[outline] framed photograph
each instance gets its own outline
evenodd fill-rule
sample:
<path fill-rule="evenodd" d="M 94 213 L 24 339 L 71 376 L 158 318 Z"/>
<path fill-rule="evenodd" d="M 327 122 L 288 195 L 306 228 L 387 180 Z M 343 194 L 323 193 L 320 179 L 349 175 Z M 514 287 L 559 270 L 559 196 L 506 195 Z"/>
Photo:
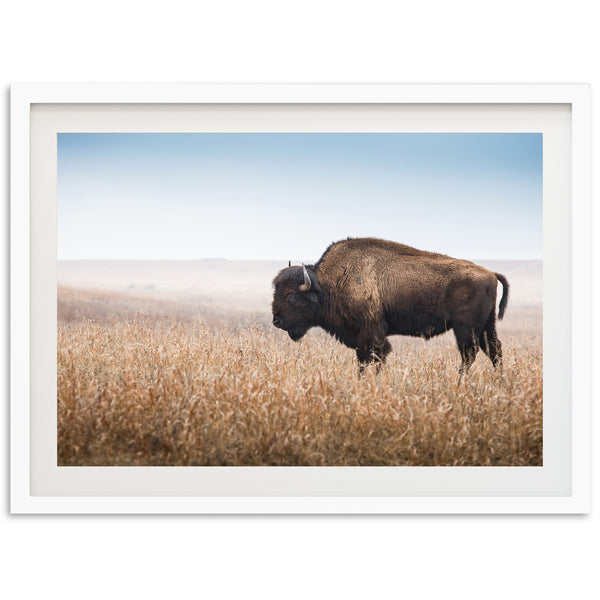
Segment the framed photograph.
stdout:
<path fill-rule="evenodd" d="M 11 87 L 11 513 L 586 513 L 590 500 L 590 101 L 586 85 L 24 85 Z"/>

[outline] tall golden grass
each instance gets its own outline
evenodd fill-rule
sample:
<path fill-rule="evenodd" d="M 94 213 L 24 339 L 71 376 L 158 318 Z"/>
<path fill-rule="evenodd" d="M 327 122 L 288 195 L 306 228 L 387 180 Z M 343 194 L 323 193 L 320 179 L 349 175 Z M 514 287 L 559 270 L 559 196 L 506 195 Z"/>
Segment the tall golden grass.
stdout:
<path fill-rule="evenodd" d="M 214 311 L 191 309 L 177 313 L 175 304 L 148 304 L 142 314 L 123 310 L 127 298 L 102 293 L 82 295 L 63 290 L 59 302 L 58 358 L 58 465 L 537 465 L 542 465 L 542 344 L 539 335 L 500 335 L 504 345 L 504 372 L 496 372 L 482 352 L 467 377 L 458 385 L 459 356 L 451 333 L 428 342 L 407 338 L 392 338 L 395 351 L 379 374 L 371 367 L 359 378 L 354 353 L 317 329 L 296 344 L 269 324 L 269 316 L 236 314 L 232 318 Z"/>

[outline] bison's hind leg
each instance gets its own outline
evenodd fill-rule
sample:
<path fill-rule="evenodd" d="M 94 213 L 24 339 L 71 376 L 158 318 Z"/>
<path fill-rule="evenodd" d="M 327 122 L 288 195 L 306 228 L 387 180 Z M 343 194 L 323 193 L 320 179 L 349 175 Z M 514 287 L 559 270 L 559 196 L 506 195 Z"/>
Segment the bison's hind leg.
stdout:
<path fill-rule="evenodd" d="M 463 375 L 467 372 L 474 361 L 479 350 L 479 337 L 476 333 L 473 328 L 461 327 L 454 326 L 454 331 L 459 351 L 461 355 L 462 362 L 459 371 L 459 381 L 461 380 Z"/>
<path fill-rule="evenodd" d="M 479 341 L 481 347 L 490 359 L 495 368 L 502 367 L 502 346 L 500 341 L 497 336 L 496 327 L 496 322 L 495 313 L 492 311 L 483 331 Z"/>

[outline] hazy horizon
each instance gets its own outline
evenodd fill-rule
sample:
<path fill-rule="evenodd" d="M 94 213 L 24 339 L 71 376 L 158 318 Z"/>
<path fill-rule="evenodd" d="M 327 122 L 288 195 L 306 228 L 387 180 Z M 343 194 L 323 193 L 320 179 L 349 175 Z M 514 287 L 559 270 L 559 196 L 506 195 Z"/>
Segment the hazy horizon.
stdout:
<path fill-rule="evenodd" d="M 283 262 L 287 263 L 289 259 L 294 264 L 294 259 L 270 258 L 263 259 L 235 258 L 227 258 L 216 256 L 205 256 L 207 257 L 189 258 L 168 258 L 164 259 L 146 258 L 104 258 L 100 257 L 96 258 L 78 258 L 74 259 L 68 258 L 59 258 L 57 262 L 157 262 L 183 262 L 206 261 L 250 262 Z M 505 258 L 499 257 L 495 258 L 483 257 L 477 257 L 473 259 L 465 259 L 463 260 L 487 262 L 543 262 L 543 258 L 530 258 L 526 257 L 520 258 Z M 315 262 L 321 257 L 309 258 L 310 261 Z M 309 260 L 303 260 L 304 264 L 310 264 Z M 461 257 L 451 257 L 454 258 L 461 259 Z"/>
<path fill-rule="evenodd" d="M 132 134 L 58 133 L 58 260 L 200 260 L 211 259 L 309 262 L 317 260 L 331 242 L 350 237 L 378 237 L 468 260 L 538 260 L 542 258 L 542 135 L 535 133 L 453 134 L 357 133 Z"/>
<path fill-rule="evenodd" d="M 237 309 L 268 310 L 272 299 L 272 282 L 277 273 L 288 265 L 287 261 L 228 260 L 211 258 L 202 260 L 95 260 L 58 260 L 57 265 L 57 281 L 59 289 L 66 288 L 77 290 L 100 290 L 158 298 L 166 296 L 184 301 L 191 300 L 205 304 L 227 306 Z M 541 307 L 543 291 L 543 262 L 539 260 L 478 260 L 480 266 L 505 274 L 511 286 L 510 307 L 523 306 Z"/>

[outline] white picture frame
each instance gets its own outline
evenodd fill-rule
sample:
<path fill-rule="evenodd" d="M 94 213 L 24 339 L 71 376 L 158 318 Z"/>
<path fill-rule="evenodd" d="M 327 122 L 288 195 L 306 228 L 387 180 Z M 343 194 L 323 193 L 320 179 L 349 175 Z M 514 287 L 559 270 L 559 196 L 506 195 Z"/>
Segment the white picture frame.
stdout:
<path fill-rule="evenodd" d="M 11 87 L 11 442 L 11 513 L 586 513 L 590 505 L 590 97 L 587 85 L 235 85 L 19 84 Z M 568 354 L 560 364 L 545 354 L 544 371 L 567 386 L 559 412 L 544 412 L 544 467 L 404 467 L 413 471 L 393 471 L 394 467 L 342 467 L 344 475 L 330 467 L 130 467 L 57 467 L 48 453 L 53 438 L 56 449 L 56 420 L 51 420 L 52 407 L 47 400 L 43 419 L 38 398 L 43 382 L 51 381 L 57 346 L 52 346 L 53 321 L 43 318 L 55 305 L 55 271 L 35 272 L 36 246 L 55 235 L 56 189 L 47 183 L 56 178 L 56 156 L 51 143 L 56 131 L 199 131 L 197 122 L 191 116 L 195 106 L 229 111 L 232 130 L 244 130 L 244 107 L 260 107 L 261 117 L 245 130 L 282 130 L 286 120 L 273 119 L 277 109 L 283 116 L 296 106 L 303 113 L 315 106 L 327 107 L 329 117 L 343 111 L 367 109 L 380 116 L 360 131 L 389 131 L 389 107 L 412 112 L 411 127 L 429 127 L 429 131 L 536 131 L 552 132 L 553 124 L 545 118 L 556 106 L 568 112 L 568 136 L 545 136 L 544 158 L 554 156 L 552 142 L 566 159 L 544 166 L 544 218 L 555 210 L 554 227 L 544 228 L 544 294 L 563 283 L 570 284 L 568 319 L 554 319 L 560 312 L 544 305 L 544 344 L 554 330 L 570 334 Z M 185 477 L 201 478 L 206 469 L 213 469 L 211 477 L 227 478 L 226 494 L 177 493 L 186 487 Z M 384 489 L 385 477 L 407 476 L 406 493 L 368 493 L 370 480 L 374 489 Z M 546 179 L 552 170 L 570 193 L 546 206 L 552 191 Z M 239 483 L 251 473 L 258 478 L 270 473 L 251 495 Z M 349 131 L 347 122 L 330 118 L 319 130 Z M 347 484 L 363 477 L 362 493 L 347 493 Z M 471 494 L 473 481 L 482 488 L 489 484 L 492 494 Z M 290 494 L 277 487 L 277 478 L 285 476 Z M 560 471 L 563 485 L 551 485 L 554 470 Z M 315 126 L 309 115 L 300 127 Z M 69 476 L 83 483 L 69 488 Z M 559 217 L 562 208 L 570 218 L 570 223 Z M 568 242 L 558 239 L 568 229 Z M 554 247 L 568 250 L 554 256 Z M 560 368 L 569 370 L 561 380 Z M 323 480 L 334 481 L 325 489 Z M 217 120 L 215 130 L 224 130 Z"/>

